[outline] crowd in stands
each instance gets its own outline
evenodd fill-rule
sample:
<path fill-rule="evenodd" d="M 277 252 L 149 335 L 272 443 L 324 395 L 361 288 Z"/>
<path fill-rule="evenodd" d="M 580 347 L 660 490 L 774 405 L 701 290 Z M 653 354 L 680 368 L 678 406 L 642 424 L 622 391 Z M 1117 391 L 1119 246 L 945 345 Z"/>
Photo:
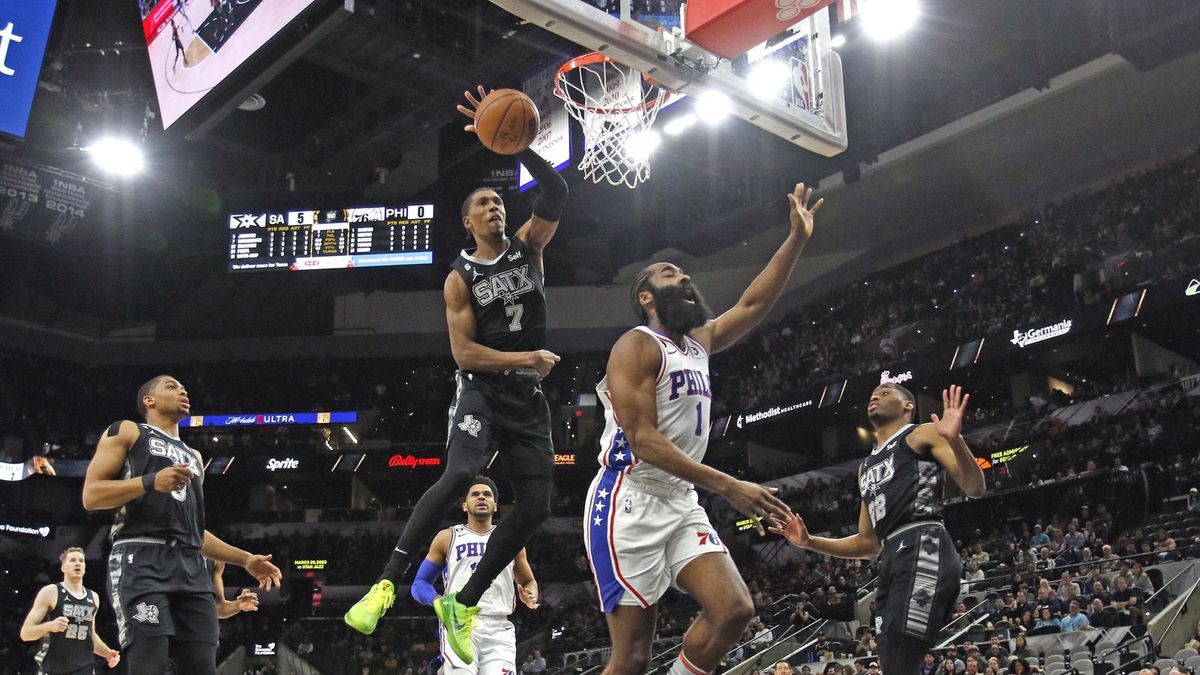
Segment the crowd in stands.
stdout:
<path fill-rule="evenodd" d="M 713 362 L 714 404 L 727 411 L 751 408 L 786 397 L 796 382 L 809 387 L 872 371 L 924 355 L 933 344 L 955 344 L 1043 321 L 1157 280 L 1176 278 L 1188 273 L 1200 250 L 1200 231 L 1195 226 L 1200 214 L 1200 152 L 1147 171 L 1101 190 L 1079 195 L 1024 216 L 1019 221 L 872 274 L 850 286 L 832 291 L 760 330 Z"/>

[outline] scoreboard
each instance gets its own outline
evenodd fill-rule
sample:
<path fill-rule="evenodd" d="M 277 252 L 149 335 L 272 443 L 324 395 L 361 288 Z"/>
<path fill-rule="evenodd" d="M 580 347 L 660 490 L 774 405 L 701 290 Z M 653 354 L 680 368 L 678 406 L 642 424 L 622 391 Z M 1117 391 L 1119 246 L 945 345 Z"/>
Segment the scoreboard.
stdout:
<path fill-rule="evenodd" d="M 229 238 L 228 271 L 246 271 L 280 269 L 295 271 L 432 264 L 433 260 L 431 233 L 434 208 L 432 204 L 412 204 L 401 206 L 385 206 L 231 214 L 228 221 Z"/>

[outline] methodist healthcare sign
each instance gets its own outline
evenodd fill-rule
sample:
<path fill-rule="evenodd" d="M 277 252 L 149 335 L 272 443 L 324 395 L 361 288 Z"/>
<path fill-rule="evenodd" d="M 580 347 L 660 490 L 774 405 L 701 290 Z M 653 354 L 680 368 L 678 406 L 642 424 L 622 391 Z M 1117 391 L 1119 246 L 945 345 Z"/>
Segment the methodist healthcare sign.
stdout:
<path fill-rule="evenodd" d="M 24 137 L 57 0 L 0 0 L 0 131 L 18 137 Z"/>

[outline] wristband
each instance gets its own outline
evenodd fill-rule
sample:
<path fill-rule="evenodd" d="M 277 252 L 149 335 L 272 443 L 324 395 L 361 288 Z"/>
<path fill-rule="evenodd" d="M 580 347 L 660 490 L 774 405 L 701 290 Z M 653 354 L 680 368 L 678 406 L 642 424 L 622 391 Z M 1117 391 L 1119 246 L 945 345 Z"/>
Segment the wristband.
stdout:
<path fill-rule="evenodd" d="M 148 494 L 154 492 L 155 473 L 149 473 L 141 476 L 141 480 L 145 493 Z"/>

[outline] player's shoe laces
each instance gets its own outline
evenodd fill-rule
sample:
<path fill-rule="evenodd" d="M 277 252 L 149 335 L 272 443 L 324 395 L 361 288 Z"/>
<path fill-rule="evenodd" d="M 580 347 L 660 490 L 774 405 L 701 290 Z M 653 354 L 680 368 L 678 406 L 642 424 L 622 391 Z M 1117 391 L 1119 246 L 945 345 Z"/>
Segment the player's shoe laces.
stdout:
<path fill-rule="evenodd" d="M 370 591 L 345 614 L 344 621 L 347 625 L 364 634 L 369 635 L 373 633 L 380 618 L 393 604 L 395 600 L 395 588 L 393 582 L 386 580 L 382 580 L 371 587 Z"/>
<path fill-rule="evenodd" d="M 434 601 L 434 607 L 439 619 L 446 629 L 446 639 L 452 651 L 468 665 L 474 661 L 474 652 L 472 638 L 472 633 L 475 619 L 480 610 L 476 607 L 467 607 L 457 601 L 456 593 L 451 593 L 440 597 Z"/>

